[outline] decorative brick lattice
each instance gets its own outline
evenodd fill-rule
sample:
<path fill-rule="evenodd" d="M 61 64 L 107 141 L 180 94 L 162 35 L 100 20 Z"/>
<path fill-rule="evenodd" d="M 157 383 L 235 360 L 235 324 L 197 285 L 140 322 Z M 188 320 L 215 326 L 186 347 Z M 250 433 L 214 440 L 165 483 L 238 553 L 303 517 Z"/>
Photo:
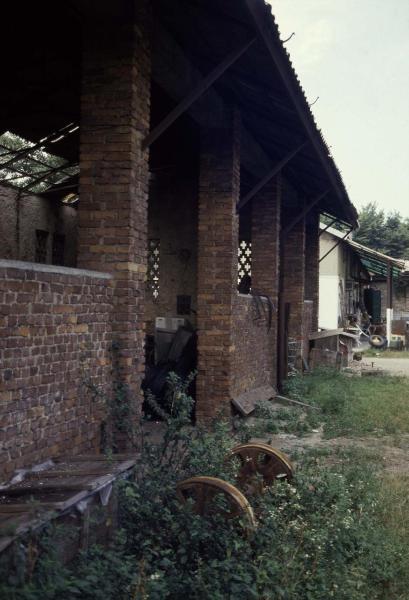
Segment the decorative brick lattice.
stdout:
<path fill-rule="evenodd" d="M 240 240 L 238 248 L 238 288 L 246 293 L 249 293 L 251 289 L 251 263 L 252 255 L 251 242 L 244 240 Z"/>
<path fill-rule="evenodd" d="M 159 278 L 160 274 L 160 239 L 150 239 L 148 242 L 148 264 L 147 277 L 148 289 L 151 293 L 155 300 L 159 297 L 160 282 Z"/>

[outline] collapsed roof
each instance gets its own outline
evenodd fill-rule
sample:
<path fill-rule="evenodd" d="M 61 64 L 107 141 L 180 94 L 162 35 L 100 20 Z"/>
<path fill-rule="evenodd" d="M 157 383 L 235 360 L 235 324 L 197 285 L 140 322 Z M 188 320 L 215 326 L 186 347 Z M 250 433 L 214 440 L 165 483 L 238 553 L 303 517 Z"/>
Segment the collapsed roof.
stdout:
<path fill-rule="evenodd" d="M 315 122 L 305 95 L 286 51 L 269 5 L 261 0 L 195 0 L 153 0 L 156 36 L 159 23 L 179 45 L 190 61 L 204 77 L 230 53 L 248 41 L 254 40 L 240 58 L 214 83 L 213 88 L 224 98 L 240 107 L 243 124 L 252 135 L 272 166 L 299 147 L 305 144 L 282 170 L 305 201 L 328 191 L 318 205 L 321 211 L 336 217 L 342 222 L 357 227 L 357 213 L 350 201 L 343 180 L 326 143 Z M 0 42 L 4 45 L 3 57 L 7 56 L 3 71 L 3 79 L 8 82 L 7 92 L 0 97 L 0 135 L 8 131 L 34 144 L 70 123 L 80 123 L 81 62 L 82 40 L 89 26 L 96 26 L 100 12 L 120 13 L 123 7 L 105 0 L 73 0 L 63 8 L 50 0 L 45 0 L 39 5 L 25 4 L 23 19 L 18 6 L 8 4 L 4 18 L 9 24 Z M 46 146 L 43 150 L 64 160 L 64 170 L 75 168 L 79 160 L 79 138 L 77 129 L 76 134 L 65 137 L 55 144 L 54 153 Z M 2 182 L 11 183 L 10 176 L 3 173 Z M 54 185 L 54 176 L 43 180 L 43 189 L 46 181 Z M 256 183 L 261 177 L 250 173 Z M 16 173 L 16 182 L 22 173 Z M 39 190 L 33 184 L 32 191 Z"/>

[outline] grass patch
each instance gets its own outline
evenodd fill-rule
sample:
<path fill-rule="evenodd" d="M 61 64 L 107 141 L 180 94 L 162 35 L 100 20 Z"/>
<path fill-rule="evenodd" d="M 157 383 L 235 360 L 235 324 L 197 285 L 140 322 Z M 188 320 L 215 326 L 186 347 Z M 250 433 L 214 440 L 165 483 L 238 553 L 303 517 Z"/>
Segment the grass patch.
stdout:
<path fill-rule="evenodd" d="M 382 478 L 378 498 L 378 517 L 379 525 L 385 528 L 393 542 L 395 548 L 399 557 L 399 571 L 392 587 L 394 593 L 391 597 L 400 600 L 407 600 L 408 596 L 409 582 L 409 475 L 387 475 Z"/>
<path fill-rule="evenodd" d="M 374 435 L 409 434 L 409 382 L 407 378 L 385 376 L 376 378 L 351 376 L 332 371 L 321 371 L 314 373 L 307 377 L 297 377 L 289 380 L 287 393 L 297 398 L 303 397 L 307 402 L 319 406 L 322 410 L 322 418 L 324 422 L 324 433 L 325 437 Z"/>
<path fill-rule="evenodd" d="M 93 547 L 79 556 L 76 562 L 68 567 L 58 562 L 53 541 L 36 540 L 30 545 L 19 544 L 16 557 L 17 568 L 0 569 L 0 598 L 16 600 L 177 600 L 184 598 L 195 600 L 330 600 L 403 600 L 409 584 L 409 573 L 403 547 L 407 537 L 399 531 L 399 520 L 407 517 L 408 504 L 401 499 L 407 490 L 394 482 L 396 502 L 389 508 L 387 495 L 388 483 L 377 476 L 379 469 L 378 459 L 374 454 L 351 450 L 312 449 L 299 457 L 295 477 L 291 482 L 277 481 L 263 495 L 248 496 L 257 517 L 257 529 L 253 533 L 243 529 L 240 518 L 226 519 L 216 510 L 199 517 L 190 504 L 180 505 L 175 494 L 175 485 L 180 480 L 193 475 L 212 475 L 236 483 L 239 464 L 226 460 L 226 455 L 237 440 L 232 437 L 228 422 L 217 421 L 212 429 L 188 428 L 191 403 L 183 387 L 177 386 L 172 401 L 173 416 L 167 419 L 168 427 L 162 445 L 143 442 L 133 480 L 119 483 L 120 529 L 110 548 Z M 34 546 L 36 550 L 34 563 L 29 561 Z"/>

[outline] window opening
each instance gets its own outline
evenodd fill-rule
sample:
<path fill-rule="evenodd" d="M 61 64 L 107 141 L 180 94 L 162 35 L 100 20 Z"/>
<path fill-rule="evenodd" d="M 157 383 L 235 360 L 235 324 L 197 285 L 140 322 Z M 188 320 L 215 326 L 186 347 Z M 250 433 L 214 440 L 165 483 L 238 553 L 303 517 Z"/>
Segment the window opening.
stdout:
<path fill-rule="evenodd" d="M 42 230 L 36 230 L 35 235 L 36 236 L 35 243 L 35 262 L 40 263 L 47 263 L 47 257 L 48 251 L 47 253 L 48 240 L 49 232 Z"/>
<path fill-rule="evenodd" d="M 148 239 L 148 252 L 147 279 L 148 289 L 152 295 L 153 299 L 155 300 L 158 298 L 159 294 L 160 283 L 159 279 L 160 275 L 160 239 Z"/>
<path fill-rule="evenodd" d="M 252 257 L 251 242 L 243 239 L 239 241 L 238 250 L 238 292 L 245 294 L 249 294 L 251 290 L 251 261 Z"/>

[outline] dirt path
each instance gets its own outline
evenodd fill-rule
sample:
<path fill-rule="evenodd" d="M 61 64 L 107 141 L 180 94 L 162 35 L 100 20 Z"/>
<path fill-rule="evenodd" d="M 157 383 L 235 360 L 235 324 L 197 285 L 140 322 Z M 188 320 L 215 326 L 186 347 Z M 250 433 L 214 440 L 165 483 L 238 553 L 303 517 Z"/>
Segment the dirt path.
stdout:
<path fill-rule="evenodd" d="M 371 357 L 364 357 L 363 363 L 370 368 L 381 369 L 388 374 L 400 376 L 405 376 L 409 377 L 409 358 L 393 358 Z"/>
<path fill-rule="evenodd" d="M 333 449 L 342 448 L 361 448 L 366 451 L 372 452 L 381 459 L 385 471 L 394 474 L 400 473 L 401 474 L 409 475 L 409 435 L 400 435 L 398 439 L 394 436 L 384 436 L 380 437 L 372 436 L 347 438 L 349 437 L 340 437 L 328 439 L 323 438 L 322 430 L 318 430 L 311 434 L 303 437 L 299 437 L 295 435 L 282 433 L 271 435 L 268 439 L 272 446 L 283 451 L 291 456 L 294 452 L 298 452 L 312 448 L 329 448 Z"/>

